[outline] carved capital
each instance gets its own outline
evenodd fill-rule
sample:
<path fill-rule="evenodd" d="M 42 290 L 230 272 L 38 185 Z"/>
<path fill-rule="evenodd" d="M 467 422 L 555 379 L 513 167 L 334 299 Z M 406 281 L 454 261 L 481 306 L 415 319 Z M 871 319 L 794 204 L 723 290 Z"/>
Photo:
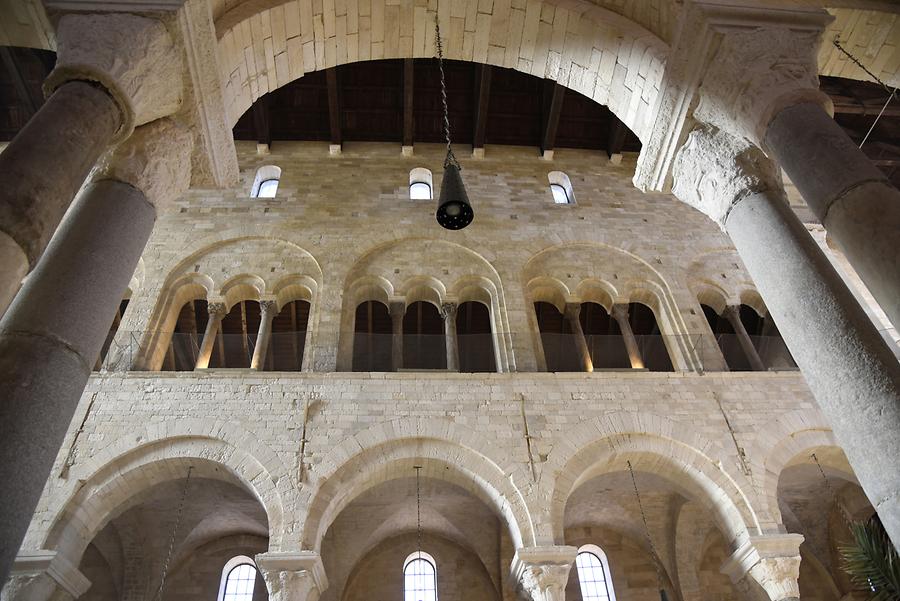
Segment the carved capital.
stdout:
<path fill-rule="evenodd" d="M 17 556 L 6 585 L 0 593 L 0 601 L 47 601 L 51 599 L 76 599 L 87 591 L 91 583 L 74 565 L 54 551 L 41 550 L 37 551 L 23 551 Z"/>
<path fill-rule="evenodd" d="M 804 102 L 819 103 L 829 112 L 833 108 L 827 96 L 819 90 L 817 55 L 825 25 L 823 21 L 820 29 L 812 28 L 800 31 L 787 25 L 728 31 L 723 34 L 720 45 L 705 73 L 700 91 L 700 101 L 693 114 L 696 119 L 750 140 L 761 146 L 769 123 L 783 108 Z"/>
<path fill-rule="evenodd" d="M 264 317 L 274 317 L 277 311 L 277 300 L 261 300 L 259 301 L 261 312 Z"/>
<path fill-rule="evenodd" d="M 101 167 L 97 179 L 111 179 L 125 182 L 142 191 L 150 203 L 161 210 L 182 195 L 190 186 L 191 166 L 192 136 L 169 119 L 161 119 L 136 129 L 130 138 L 118 146 Z"/>
<path fill-rule="evenodd" d="M 220 319 L 224 317 L 227 313 L 227 308 L 224 302 L 209 302 L 207 305 L 207 309 L 209 316 Z"/>
<path fill-rule="evenodd" d="M 456 303 L 446 302 L 441 304 L 441 315 L 445 320 L 449 318 L 452 319 L 456 317 L 458 307 Z"/>
<path fill-rule="evenodd" d="M 512 568 L 513 576 L 530 596 L 533 601 L 565 601 L 565 590 L 569 574 L 578 550 L 574 547 L 560 546 L 557 547 L 535 547 L 518 549 L 514 558 Z"/>
<path fill-rule="evenodd" d="M 124 140 L 138 126 L 175 113 L 182 105 L 184 71 L 182 56 L 167 28 L 160 20 L 126 13 L 101 13 L 81 14 L 71 13 L 61 17 L 57 26 L 58 53 L 56 66 L 44 83 L 45 94 L 49 95 L 57 88 L 67 82 L 76 80 L 96 82 L 105 88 L 118 104 L 122 114 L 122 123 L 116 140 Z"/>
<path fill-rule="evenodd" d="M 581 308 L 581 303 L 566 303 L 564 309 L 564 317 L 571 320 L 578 320 L 580 316 Z"/>
<path fill-rule="evenodd" d="M 406 305 L 404 301 L 390 301 L 388 304 L 389 312 L 390 316 L 394 319 L 398 319 L 402 320 L 405 314 L 406 310 Z"/>
<path fill-rule="evenodd" d="M 743 543 L 721 567 L 721 572 L 729 576 L 733 583 L 739 583 L 745 579 L 751 579 L 760 585 L 772 601 L 780 601 L 800 598 L 798 581 L 801 558 L 798 550 L 805 537 L 798 534 L 776 534 L 765 536 L 755 536 Z"/>
<path fill-rule="evenodd" d="M 317 553 L 308 551 L 298 552 L 271 552 L 257 555 L 255 559 L 258 567 L 266 583 L 269 593 L 269 598 L 273 601 L 317 601 L 328 585 L 321 559 Z"/>
<path fill-rule="evenodd" d="M 731 209 L 746 196 L 762 192 L 773 193 L 785 196 L 780 172 L 777 167 L 763 152 L 748 141 L 712 127 L 700 127 L 691 132 L 676 157 L 673 168 L 674 184 L 672 192 L 680 200 L 704 213 L 723 228 Z"/>
<path fill-rule="evenodd" d="M 611 316 L 618 321 L 628 321 L 629 317 L 629 304 L 614 304 L 612 307 Z"/>

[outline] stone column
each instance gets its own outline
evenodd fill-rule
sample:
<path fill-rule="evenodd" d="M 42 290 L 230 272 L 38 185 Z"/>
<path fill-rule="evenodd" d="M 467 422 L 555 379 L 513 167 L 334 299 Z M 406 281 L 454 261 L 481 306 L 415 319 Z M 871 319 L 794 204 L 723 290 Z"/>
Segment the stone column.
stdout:
<path fill-rule="evenodd" d="M 629 309 L 628 305 L 622 304 L 617 304 L 612 307 L 612 316 L 616 321 L 622 334 L 631 365 L 632 369 L 643 369 L 644 365 L 639 347 L 629 321 Z"/>
<path fill-rule="evenodd" d="M 204 369 L 208 368 L 215 343 L 223 319 L 227 314 L 227 308 L 224 302 L 210 302 L 207 304 L 208 318 L 195 369 Z"/>
<path fill-rule="evenodd" d="M 46 251 L 0 323 L 0 373 L 5 374 L 0 384 L 0 482 L 6 482 L 0 526 L 0 581 L 5 580 L 28 524 L 112 320 L 152 230 L 158 208 L 183 192 L 190 182 L 191 137 L 165 119 L 137 130 L 130 140 L 118 148 L 93 184 L 88 185 L 54 235 Z"/>
<path fill-rule="evenodd" d="M 574 337 L 574 340 L 579 357 L 579 361 L 584 372 L 593 372 L 593 367 L 592 362 L 584 333 L 579 319 L 580 315 L 581 307 L 580 303 L 567 303 L 564 312 L 564 316 L 569 325 Z"/>
<path fill-rule="evenodd" d="M 400 371 L 403 366 L 403 322 L 406 307 L 404 301 L 391 301 L 389 304 L 389 311 L 392 322 L 392 365 L 394 371 Z"/>
<path fill-rule="evenodd" d="M 0 313 L 14 296 L 24 275 L 35 266 L 75 195 L 99 157 L 110 145 L 126 139 L 137 126 L 174 113 L 180 107 L 182 96 L 182 61 L 166 28 L 159 20 L 119 13 L 117 14 L 63 15 L 57 24 L 58 62 L 44 84 L 48 100 L 0 155 L 0 176 L 4 182 L 0 194 Z M 47 160 L 48 149 L 52 149 L 52 160 Z"/>
<path fill-rule="evenodd" d="M 322 593 L 327 589 L 328 583 L 321 558 L 318 553 L 307 551 L 297 552 L 270 552 L 256 555 L 255 560 L 268 589 L 270 601 L 317 601 Z"/>
<path fill-rule="evenodd" d="M 752 589 L 750 582 L 755 582 L 764 590 L 770 601 L 799 601 L 800 597 L 798 580 L 801 559 L 799 548 L 805 537 L 798 534 L 775 534 L 764 536 L 752 536 L 735 551 L 722 565 L 721 572 L 729 577 L 734 584 L 743 589 Z"/>
<path fill-rule="evenodd" d="M 458 307 L 456 303 L 443 303 L 441 306 L 441 313 L 444 319 L 445 338 L 446 346 L 446 357 L 447 369 L 451 371 L 459 371 L 459 359 L 456 316 Z"/>
<path fill-rule="evenodd" d="M 274 300 L 260 300 L 261 315 L 261 319 L 251 364 L 251 369 L 263 370 L 264 368 L 272 331 L 272 322 L 278 311 L 277 302 Z"/>
<path fill-rule="evenodd" d="M 40 550 L 38 551 L 23 551 L 17 555 L 7 582 L 0 582 L 0 601 L 74 601 L 89 589 L 91 582 L 71 563 L 55 551 Z"/>
<path fill-rule="evenodd" d="M 754 371 L 766 371 L 766 368 L 745 327 L 740 317 L 740 307 L 736 305 L 730 305 L 725 307 L 723 314 L 728 320 L 734 330 L 740 345 L 742 349 L 749 361 Z"/>
<path fill-rule="evenodd" d="M 859 480 L 878 513 L 896 547 L 900 542 L 900 472 L 896 468 L 896 457 L 900 457 L 900 364 L 830 262 L 788 206 L 776 166 L 759 150 L 746 141 L 709 127 L 692 131 L 674 164 L 675 185 L 673 192 L 681 200 L 707 214 L 727 231 L 775 320 L 818 403 L 830 423 Z"/>
<path fill-rule="evenodd" d="M 565 590 L 569 575 L 577 554 L 577 548 L 569 546 L 551 546 L 547 547 L 533 547 L 521 548 L 517 550 L 512 563 L 512 577 L 529 597 L 533 601 L 565 601 Z"/>

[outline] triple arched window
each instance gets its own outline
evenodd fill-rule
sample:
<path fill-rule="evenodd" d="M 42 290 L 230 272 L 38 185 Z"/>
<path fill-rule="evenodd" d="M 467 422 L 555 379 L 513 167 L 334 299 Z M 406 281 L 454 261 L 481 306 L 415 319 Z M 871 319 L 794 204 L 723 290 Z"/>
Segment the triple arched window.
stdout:
<path fill-rule="evenodd" d="M 218 597 L 218 601 L 252 601 L 258 575 L 258 571 L 252 559 L 246 556 L 236 556 L 227 562 L 223 568 Z"/>
<path fill-rule="evenodd" d="M 418 551 L 409 555 L 405 561 L 403 569 L 404 575 L 404 601 L 437 601 L 437 580 L 436 563 L 433 557 L 426 553 Z"/>
<path fill-rule="evenodd" d="M 585 545 L 580 548 L 576 558 L 576 569 L 583 601 L 616 601 L 608 562 L 605 553 L 595 545 Z"/>

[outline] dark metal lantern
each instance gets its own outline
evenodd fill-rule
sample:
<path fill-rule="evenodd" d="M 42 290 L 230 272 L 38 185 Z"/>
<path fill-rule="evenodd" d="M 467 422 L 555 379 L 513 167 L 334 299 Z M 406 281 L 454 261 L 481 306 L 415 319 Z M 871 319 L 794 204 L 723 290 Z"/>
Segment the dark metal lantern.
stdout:
<path fill-rule="evenodd" d="M 459 165 L 448 163 L 445 167 L 436 216 L 438 223 L 443 227 L 450 230 L 457 230 L 462 229 L 469 225 L 474 219 L 474 212 L 468 198 L 460 173 Z"/>

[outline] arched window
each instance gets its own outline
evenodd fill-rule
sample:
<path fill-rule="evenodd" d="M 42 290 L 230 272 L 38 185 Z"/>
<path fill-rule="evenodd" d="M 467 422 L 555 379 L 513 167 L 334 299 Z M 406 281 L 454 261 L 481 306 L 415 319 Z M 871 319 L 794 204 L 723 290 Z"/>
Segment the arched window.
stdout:
<path fill-rule="evenodd" d="M 404 601 L 437 601 L 436 572 L 436 563 L 433 557 L 423 552 L 414 552 L 408 556 L 404 563 Z"/>
<path fill-rule="evenodd" d="M 251 197 L 260 198 L 274 198 L 276 194 L 281 174 L 281 169 L 273 165 L 259 167 L 251 191 Z"/>
<path fill-rule="evenodd" d="M 548 174 L 548 179 L 550 183 L 550 188 L 555 204 L 574 204 L 575 200 L 574 191 L 569 178 L 565 173 L 558 171 L 553 171 Z"/>
<path fill-rule="evenodd" d="M 393 343 L 392 328 L 392 319 L 387 306 L 379 301 L 364 301 L 357 306 L 355 314 L 355 321 L 352 370 L 359 372 L 386 372 L 392 370 L 392 347 Z"/>
<path fill-rule="evenodd" d="M 615 601 L 615 596 L 607 558 L 604 552 L 595 545 L 585 545 L 579 549 L 576 559 L 576 569 L 583 601 Z"/>
<path fill-rule="evenodd" d="M 410 199 L 415 200 L 429 200 L 433 198 L 432 175 L 430 170 L 423 168 L 415 168 L 410 171 L 409 186 Z"/>
<path fill-rule="evenodd" d="M 252 601 L 258 573 L 257 569 L 253 561 L 248 556 L 236 556 L 227 562 L 223 568 L 218 597 L 218 601 Z"/>

